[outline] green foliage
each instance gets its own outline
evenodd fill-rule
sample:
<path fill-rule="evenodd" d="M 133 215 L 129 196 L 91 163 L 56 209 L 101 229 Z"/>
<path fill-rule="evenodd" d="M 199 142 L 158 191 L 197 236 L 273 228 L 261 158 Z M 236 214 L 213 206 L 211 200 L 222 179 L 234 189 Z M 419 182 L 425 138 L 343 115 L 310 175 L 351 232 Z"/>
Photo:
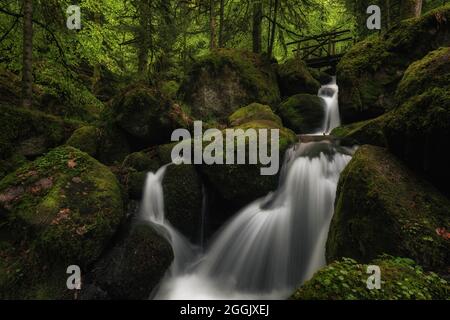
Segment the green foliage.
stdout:
<path fill-rule="evenodd" d="M 291 299 L 296 300 L 411 300 L 425 300 L 448 299 L 450 292 L 450 287 L 446 280 L 442 279 L 435 273 L 422 271 L 424 270 L 408 258 L 394 257 L 387 255 L 382 255 L 370 263 L 370 265 L 376 265 L 380 267 L 381 275 L 381 289 L 376 289 L 368 290 L 366 282 L 369 276 L 366 272 L 369 264 L 361 264 L 354 260 L 349 258 L 344 258 L 329 265 L 318 271 L 313 277 L 302 286 L 292 295 Z"/>

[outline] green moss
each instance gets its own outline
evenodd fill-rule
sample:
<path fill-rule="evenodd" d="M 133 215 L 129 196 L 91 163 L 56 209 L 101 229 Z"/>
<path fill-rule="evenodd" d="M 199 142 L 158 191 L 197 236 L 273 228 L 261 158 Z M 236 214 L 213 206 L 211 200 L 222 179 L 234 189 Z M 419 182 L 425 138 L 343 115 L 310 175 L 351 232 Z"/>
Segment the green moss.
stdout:
<path fill-rule="evenodd" d="M 450 82 L 450 47 L 445 47 L 431 52 L 421 60 L 411 64 L 405 72 L 403 78 L 398 87 L 396 95 L 397 100 L 400 104 L 411 97 L 424 92 L 433 87 L 442 87 L 449 86 Z"/>
<path fill-rule="evenodd" d="M 229 122 L 231 126 L 237 126 L 244 123 L 249 122 L 253 120 L 265 120 L 272 121 L 280 125 L 282 125 L 281 119 L 276 115 L 273 112 L 270 106 L 258 104 L 259 103 L 253 103 L 245 107 L 241 108 L 236 111 L 228 118 L 228 122 Z"/>
<path fill-rule="evenodd" d="M 437 88 L 433 88 L 418 96 L 411 98 L 390 114 L 384 130 L 389 150 L 405 161 L 410 167 L 423 173 L 441 190 L 450 196 L 450 189 L 448 185 L 448 181 L 450 174 L 447 169 L 448 161 L 442 155 L 450 135 L 450 86 Z"/>
<path fill-rule="evenodd" d="M 325 85 L 330 83 L 333 80 L 331 75 L 319 69 L 312 68 L 308 68 L 308 70 L 313 78 L 318 81 L 321 85 Z"/>
<path fill-rule="evenodd" d="M 322 99 L 316 96 L 307 94 L 299 94 L 289 98 L 278 106 L 278 112 L 283 120 L 283 123 L 289 128 L 293 130 L 297 133 L 311 133 L 321 128 L 323 124 L 323 120 L 325 116 L 325 112 Z"/>
<path fill-rule="evenodd" d="M 356 145 L 369 144 L 382 147 L 386 147 L 387 145 L 383 130 L 385 125 L 387 116 L 383 115 L 375 119 L 358 122 L 336 128 L 330 134 L 337 138 L 340 138 L 342 143 L 346 145 Z"/>
<path fill-rule="evenodd" d="M 381 288 L 369 290 L 367 287 L 367 279 L 371 275 L 367 273 L 368 264 L 361 264 L 350 258 L 344 258 L 325 267 L 319 271 L 293 294 L 291 299 L 296 300 L 417 300 L 435 300 L 448 299 L 450 292 L 449 284 L 443 279 L 433 273 L 424 272 L 422 268 L 409 259 L 383 255 L 369 264 L 379 266 L 381 273 Z"/>
<path fill-rule="evenodd" d="M 51 148 L 63 143 L 67 138 L 76 128 L 80 126 L 80 122 L 70 121 L 64 121 L 54 116 L 48 115 L 38 111 L 2 106 L 0 106 L 0 125 L 2 129 L 0 132 L 0 158 L 4 159 L 10 156 L 16 149 L 20 150 L 22 145 L 31 139 L 39 138 L 39 145 L 34 146 L 40 150 Z"/>
<path fill-rule="evenodd" d="M 114 99 L 112 110 L 113 110 L 113 122 L 135 139 L 141 139 L 146 141 L 146 143 L 157 143 L 166 141 L 170 137 L 171 129 L 171 124 L 169 115 L 170 109 L 170 102 L 162 96 L 156 89 L 140 84 L 134 84 L 127 88 Z"/>
<path fill-rule="evenodd" d="M 282 96 L 287 97 L 297 94 L 304 93 L 313 94 L 317 94 L 320 87 L 320 84 L 311 74 L 305 63 L 302 60 L 295 58 L 287 60 L 284 64 L 279 65 L 277 69 L 279 84 Z"/>
<path fill-rule="evenodd" d="M 52 272 L 64 275 L 66 266 L 75 264 L 84 268 L 97 259 L 116 230 L 123 217 L 123 207 L 119 185 L 111 171 L 86 154 L 72 147 L 59 147 L 33 162 L 22 167 L 0 181 L 0 203 L 2 214 L 0 226 L 0 234 L 7 235 L 8 243 L 17 245 L 16 255 L 22 256 L 25 252 L 29 257 L 24 263 L 30 275 L 20 280 L 14 292 L 8 293 L 8 288 L 0 287 L 0 296 L 27 296 L 39 287 L 47 288 L 52 286 Z M 64 289 L 65 281 L 59 284 Z"/>
<path fill-rule="evenodd" d="M 96 159 L 105 164 L 110 165 L 121 163 L 130 152 L 130 147 L 125 135 L 120 128 L 113 126 L 108 126 L 104 125 L 99 127 L 93 126 L 85 126 L 77 129 L 67 141 L 66 144 L 85 152 Z"/>
<path fill-rule="evenodd" d="M 67 145 L 71 146 L 89 154 L 91 156 L 95 157 L 97 153 L 100 133 L 97 127 L 93 126 L 85 126 L 76 130 L 67 142 Z"/>
<path fill-rule="evenodd" d="M 175 81 L 171 80 L 172 81 L 167 81 L 163 82 L 160 89 L 162 94 L 166 97 L 170 99 L 175 99 L 177 95 L 178 91 L 180 87 L 180 84 Z"/>
<path fill-rule="evenodd" d="M 415 175 L 403 165 L 400 161 L 384 149 L 371 146 L 362 146 L 355 154 L 353 158 L 341 175 L 338 186 L 335 208 L 335 213 L 332 220 L 327 246 L 327 260 L 332 261 L 341 257 L 350 257 L 363 262 L 367 262 L 383 253 L 412 258 L 418 263 L 426 268 L 444 272 L 449 263 L 449 242 L 437 234 L 436 230 L 449 225 L 450 219 L 448 213 L 450 209 L 450 202 L 428 183 Z"/>

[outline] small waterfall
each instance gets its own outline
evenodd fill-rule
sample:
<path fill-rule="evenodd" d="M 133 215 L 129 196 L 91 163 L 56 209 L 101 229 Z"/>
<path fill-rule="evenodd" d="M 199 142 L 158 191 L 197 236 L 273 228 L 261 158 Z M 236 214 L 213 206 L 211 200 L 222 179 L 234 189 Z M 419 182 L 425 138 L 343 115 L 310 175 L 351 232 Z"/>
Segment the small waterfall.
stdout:
<path fill-rule="evenodd" d="M 340 126 L 340 119 L 338 99 L 338 95 L 339 89 L 336 83 L 336 77 L 333 77 L 332 82 L 326 85 L 322 86 L 319 90 L 318 96 L 324 100 L 325 104 L 325 116 L 324 121 L 321 132 L 319 134 L 325 133 L 326 134 L 330 134 L 333 129 Z"/>
<path fill-rule="evenodd" d="M 173 264 L 151 298 L 160 299 L 284 299 L 325 264 L 325 245 L 330 224 L 334 209 L 334 202 L 339 175 L 351 159 L 354 150 L 337 146 L 333 142 L 325 140 L 320 142 L 299 143 L 288 150 L 281 170 L 279 186 L 275 192 L 255 201 L 240 211 L 223 226 L 205 248 L 200 248 L 193 245 L 165 219 L 162 181 L 167 166 L 162 167 L 157 173 L 148 173 L 141 211 L 141 217 L 152 224 L 172 245 L 175 257 Z M 337 98 L 338 88 L 334 78 L 333 82 L 321 88 L 319 94 L 326 102 L 326 114 L 322 132 L 328 133 L 340 123 Z M 202 212 L 203 220 L 206 212 Z"/>
<path fill-rule="evenodd" d="M 145 190 L 142 215 L 147 220 L 153 222 L 171 243 L 175 254 L 175 261 L 153 298 L 158 299 L 271 299 L 286 298 L 300 284 L 311 276 L 317 269 L 325 264 L 325 245 L 329 224 L 331 220 L 336 189 L 339 175 L 351 158 L 349 150 L 339 150 L 330 141 L 298 144 L 290 149 L 283 169 L 285 175 L 279 188 L 276 193 L 265 198 L 257 200 L 239 212 L 221 229 L 202 255 L 187 239 L 176 231 L 164 217 L 163 197 L 161 184 L 165 169 L 161 168 L 156 174 L 149 173 Z"/>

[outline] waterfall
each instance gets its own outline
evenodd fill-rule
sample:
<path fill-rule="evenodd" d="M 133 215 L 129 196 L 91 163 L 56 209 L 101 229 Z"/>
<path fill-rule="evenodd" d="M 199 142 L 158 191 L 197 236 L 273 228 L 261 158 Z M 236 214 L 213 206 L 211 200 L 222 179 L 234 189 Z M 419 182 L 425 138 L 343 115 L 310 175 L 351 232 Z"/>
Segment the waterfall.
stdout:
<path fill-rule="evenodd" d="M 151 298 L 160 299 L 284 299 L 321 267 L 325 265 L 325 245 L 334 207 L 335 194 L 340 173 L 350 161 L 353 150 L 337 146 L 330 141 L 326 141 L 301 143 L 295 145 L 286 152 L 284 163 L 281 170 L 279 187 L 275 192 L 255 201 L 235 214 L 216 234 L 207 247 L 202 250 L 192 244 L 171 225 L 164 216 L 164 198 L 162 184 L 166 166 L 153 173 L 148 173 L 141 210 L 142 219 L 151 222 L 160 233 L 172 244 L 175 260 L 158 287 L 152 294 Z M 337 87 L 335 82 L 321 88 L 320 93 L 328 105 L 323 129 L 327 133 L 339 124 L 339 113 L 337 103 Z"/>
<path fill-rule="evenodd" d="M 340 118 L 338 100 L 338 93 L 339 89 L 336 83 L 336 77 L 333 77 L 332 81 L 328 84 L 321 87 L 319 90 L 318 96 L 324 100 L 325 114 L 324 120 L 322 128 L 321 133 L 329 134 L 332 130 L 340 125 Z"/>

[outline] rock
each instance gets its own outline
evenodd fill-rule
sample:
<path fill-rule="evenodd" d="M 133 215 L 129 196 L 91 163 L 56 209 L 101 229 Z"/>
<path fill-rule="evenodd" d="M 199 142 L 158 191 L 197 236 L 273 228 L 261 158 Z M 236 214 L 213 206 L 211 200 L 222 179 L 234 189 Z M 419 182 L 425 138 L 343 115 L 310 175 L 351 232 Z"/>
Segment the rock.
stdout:
<path fill-rule="evenodd" d="M 31 163 L 25 165 L 0 181 L 0 254 L 2 262 L 0 268 L 4 277 L 0 277 L 0 297 L 4 299 L 55 299 L 70 298 L 73 293 L 68 291 L 66 285 L 67 276 L 66 270 L 69 265 L 78 265 L 83 271 L 99 257 L 117 229 L 124 216 L 123 205 L 119 185 L 116 178 L 110 170 L 85 153 L 71 147 L 59 147 Z"/>
<path fill-rule="evenodd" d="M 231 115 L 228 119 L 230 126 L 238 126 L 241 124 L 255 120 L 263 120 L 272 121 L 282 126 L 282 120 L 276 115 L 275 115 L 270 106 L 260 104 L 256 103 L 253 103 L 245 107 L 239 109 Z"/>
<path fill-rule="evenodd" d="M 312 77 L 316 80 L 322 85 L 326 85 L 332 82 L 333 81 L 333 77 L 329 74 L 319 69 L 312 68 L 308 68 L 309 71 Z"/>
<path fill-rule="evenodd" d="M 349 146 L 368 144 L 383 147 L 387 147 L 386 138 L 383 132 L 386 121 L 387 115 L 383 115 L 378 118 L 354 123 L 342 126 L 334 129 L 331 133 L 332 136 L 341 140 L 341 144 Z"/>
<path fill-rule="evenodd" d="M 338 186 L 335 207 L 335 213 L 332 220 L 326 248 L 326 256 L 328 262 L 344 257 L 349 257 L 365 263 L 383 253 L 410 258 L 427 269 L 445 272 L 450 262 L 450 244 L 448 240 L 438 234 L 437 230 L 450 226 L 450 201 L 442 195 L 427 182 L 418 177 L 403 165 L 399 160 L 382 148 L 367 145 L 359 148 L 351 161 L 341 175 Z"/>
<path fill-rule="evenodd" d="M 389 150 L 407 163 L 412 168 L 425 175 L 437 187 L 448 196 L 450 196 L 450 188 L 448 184 L 450 177 L 450 171 L 448 168 L 448 157 L 444 156 L 445 152 L 445 148 L 448 144 L 450 135 L 450 86 L 431 89 L 420 95 L 412 98 L 390 114 L 385 126 L 384 131 Z"/>
<path fill-rule="evenodd" d="M 320 270 L 308 281 L 295 292 L 290 299 L 294 300 L 439 300 L 446 299 L 450 293 L 450 288 L 448 282 L 433 273 L 424 272 L 422 268 L 409 259 L 383 255 L 368 264 L 361 264 L 350 258 L 344 258 L 325 267 Z M 381 289 L 377 289 L 369 290 L 366 283 L 369 276 L 367 272 L 369 265 L 374 265 L 379 266 L 381 273 Z"/>
<path fill-rule="evenodd" d="M 298 134 L 299 133 L 311 133 L 321 129 L 325 116 L 325 109 L 323 100 L 317 96 L 306 94 L 299 94 L 289 98 L 278 106 L 278 111 L 286 127 L 291 129 Z"/>
<path fill-rule="evenodd" d="M 278 174 L 274 175 L 262 175 L 260 170 L 262 166 L 260 163 L 256 165 L 248 164 L 248 158 L 245 164 L 219 165 L 215 164 L 211 165 L 203 165 L 199 168 L 207 185 L 219 195 L 217 201 L 224 201 L 234 209 L 238 209 L 256 199 L 266 195 L 277 188 L 278 184 Z M 233 129 L 254 129 L 257 131 L 261 129 L 279 129 L 279 149 L 280 169 L 282 164 L 284 154 L 288 147 L 297 141 L 296 135 L 290 130 L 284 127 L 278 122 L 267 120 L 250 120 L 241 124 Z M 248 109 L 236 111 L 235 115 L 241 113 L 245 114 Z M 247 140 L 246 149 L 248 149 Z M 270 151 L 270 142 L 268 148 Z M 253 119 L 253 117 L 248 118 Z"/>
<path fill-rule="evenodd" d="M 97 292 L 103 292 L 106 297 L 112 299 L 141 300 L 148 299 L 152 291 L 162 278 L 172 262 L 174 257 L 172 249 L 169 243 L 154 230 L 152 226 L 141 223 L 132 226 L 128 234 L 101 259 L 96 265 L 90 277 L 91 282 L 95 285 Z M 85 299 L 95 298 L 96 292 L 93 298 L 92 293 L 87 292 Z"/>
<path fill-rule="evenodd" d="M 83 126 L 75 131 L 66 143 L 68 145 L 78 149 L 87 153 L 91 156 L 103 163 L 109 165 L 122 162 L 126 156 L 130 153 L 130 146 L 123 132 L 118 128 L 114 126 L 102 126 L 98 127 L 94 126 Z"/>
<path fill-rule="evenodd" d="M 412 97 L 427 91 L 431 88 L 436 87 L 450 87 L 450 47 L 444 47 L 431 52 L 422 59 L 411 64 L 405 72 L 403 77 L 397 88 L 396 95 L 396 99 L 400 105 L 407 100 Z"/>
<path fill-rule="evenodd" d="M 166 100 L 159 91 L 141 84 L 137 84 L 131 86 L 114 99 L 113 106 L 113 121 L 122 129 L 131 136 L 132 140 L 139 140 L 147 147 L 151 145 L 169 141 L 172 131 L 175 127 L 169 115 L 171 107 L 170 101 Z"/>
<path fill-rule="evenodd" d="M 164 204 L 166 217 L 174 227 L 194 243 L 198 243 L 201 237 L 202 221 L 202 203 L 203 199 L 202 186 L 202 182 L 193 165 L 181 164 L 183 165 L 172 165 L 168 166 L 162 183 L 164 195 Z"/>
<path fill-rule="evenodd" d="M 320 87 L 319 81 L 314 78 L 311 74 L 305 63 L 302 60 L 295 58 L 287 60 L 284 64 L 279 65 L 277 70 L 278 74 L 279 84 L 281 93 L 283 97 L 287 97 L 302 93 L 307 94 L 317 94 Z M 319 75 L 316 73 L 317 77 Z"/>
<path fill-rule="evenodd" d="M 375 118 L 396 106 L 395 91 L 406 69 L 411 63 L 424 57 L 427 53 L 440 47 L 450 45 L 450 24 L 445 21 L 450 21 L 450 6 L 447 5 L 427 13 L 420 18 L 406 20 L 380 36 L 376 35 L 370 37 L 355 45 L 342 59 L 337 67 L 337 78 L 340 89 L 339 96 L 340 111 L 343 123 L 350 123 Z"/>
<path fill-rule="evenodd" d="M 241 106 L 256 102 L 273 106 L 279 102 L 280 95 L 275 73 L 272 69 L 269 61 L 258 55 L 250 52 L 227 49 L 218 49 L 202 58 L 194 64 L 181 86 L 180 93 L 186 103 L 192 107 L 192 116 L 203 119 L 215 119 L 219 121 L 225 120 L 227 116 Z"/>
<path fill-rule="evenodd" d="M 74 130 L 80 126 L 79 122 L 68 120 L 63 120 L 54 116 L 45 114 L 37 111 L 5 106 L 0 106 L 0 125 L 2 129 L 0 132 L 0 159 L 5 159 L 15 153 L 25 156 L 34 157 L 41 155 L 50 149 L 63 143 L 70 135 Z"/>

